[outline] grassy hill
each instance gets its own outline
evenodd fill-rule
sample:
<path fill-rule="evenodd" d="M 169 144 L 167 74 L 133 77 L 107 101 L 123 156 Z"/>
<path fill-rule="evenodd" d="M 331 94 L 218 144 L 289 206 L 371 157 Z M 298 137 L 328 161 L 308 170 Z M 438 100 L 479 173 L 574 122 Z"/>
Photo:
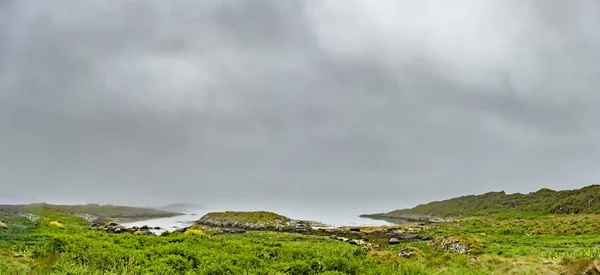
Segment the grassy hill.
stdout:
<path fill-rule="evenodd" d="M 154 218 L 169 217 L 179 215 L 179 213 L 167 211 L 148 208 L 125 206 L 92 204 L 80 205 L 57 205 L 42 203 L 35 203 L 37 204 L 15 205 L 0 205 L 0 214 L 12 214 L 29 213 L 38 215 L 42 215 L 47 212 L 52 212 L 70 215 L 76 215 L 81 216 L 87 219 L 102 218 L 123 218 L 127 219 L 146 218 Z"/>
<path fill-rule="evenodd" d="M 542 189 L 536 192 L 525 194 L 518 193 L 512 194 L 507 194 L 503 191 L 499 192 L 491 192 L 479 195 L 471 195 L 419 205 L 413 208 L 407 209 L 396 210 L 386 213 L 367 215 L 362 215 L 365 217 L 378 218 L 413 218 L 417 219 L 420 217 L 454 217 L 493 214 L 518 213 L 555 214 L 600 213 L 600 185 L 591 185 L 580 189 L 572 190 L 555 191 L 548 189 Z"/>

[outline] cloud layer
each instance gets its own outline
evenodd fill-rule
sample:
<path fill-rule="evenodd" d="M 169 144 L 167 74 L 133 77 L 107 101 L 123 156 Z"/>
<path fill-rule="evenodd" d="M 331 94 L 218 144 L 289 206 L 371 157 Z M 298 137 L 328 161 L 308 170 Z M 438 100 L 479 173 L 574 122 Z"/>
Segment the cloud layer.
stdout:
<path fill-rule="evenodd" d="M 356 0 L 294 1 L 259 0 L 251 1 L 97 1 L 67 1 L 59 5 L 36 1 L 3 1 L 0 13 L 0 121 L 0 199 L 92 201 L 120 203 L 159 203 L 177 201 L 249 204 L 284 203 L 354 207 L 360 202 L 364 209 L 386 210 L 458 195 L 498 190 L 529 192 L 542 187 L 575 188 L 597 182 L 600 175 L 600 92 L 600 3 L 596 1 L 464 1 L 448 3 L 444 1 L 360 1 Z"/>

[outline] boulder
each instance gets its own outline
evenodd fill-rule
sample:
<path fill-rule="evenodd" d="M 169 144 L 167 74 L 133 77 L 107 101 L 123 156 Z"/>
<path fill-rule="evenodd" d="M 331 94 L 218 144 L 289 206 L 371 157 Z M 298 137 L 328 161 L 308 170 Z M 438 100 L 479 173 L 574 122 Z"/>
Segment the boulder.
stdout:
<path fill-rule="evenodd" d="M 158 230 L 162 229 L 161 228 L 157 226 L 152 229 Z"/>
<path fill-rule="evenodd" d="M 147 230 L 150 228 L 146 225 L 143 226 L 138 229 L 143 230 Z"/>
<path fill-rule="evenodd" d="M 410 247 L 400 251 L 397 255 L 399 256 L 397 257 L 410 258 L 419 257 L 424 256 L 424 253 L 419 249 L 414 247 Z"/>
<path fill-rule="evenodd" d="M 349 231 L 354 232 L 359 232 L 362 230 L 360 228 L 356 227 L 352 228 L 350 228 Z"/>
<path fill-rule="evenodd" d="M 391 238 L 388 242 L 388 244 L 393 245 L 401 243 L 399 242 L 401 241 L 396 238 Z"/>
<path fill-rule="evenodd" d="M 120 228 L 115 228 L 113 232 L 116 233 L 122 233 L 123 230 Z"/>
<path fill-rule="evenodd" d="M 340 241 L 346 242 L 350 239 L 343 237 L 338 237 L 337 240 Z"/>
<path fill-rule="evenodd" d="M 118 223 L 112 222 L 108 225 L 114 227 L 120 225 Z"/>

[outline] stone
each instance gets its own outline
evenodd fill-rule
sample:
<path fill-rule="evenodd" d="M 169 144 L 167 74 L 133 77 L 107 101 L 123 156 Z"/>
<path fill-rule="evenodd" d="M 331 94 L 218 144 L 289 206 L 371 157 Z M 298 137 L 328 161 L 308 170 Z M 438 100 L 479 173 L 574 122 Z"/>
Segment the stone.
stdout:
<path fill-rule="evenodd" d="M 355 241 L 357 240 L 350 240 L 346 243 L 353 245 L 357 245 L 359 244 Z"/>
<path fill-rule="evenodd" d="M 156 230 L 160 230 L 161 228 L 157 226 L 153 228 Z"/>
<path fill-rule="evenodd" d="M 13 257 L 16 258 L 24 258 L 25 256 L 25 255 L 20 253 L 17 253 L 13 254 Z"/>
<path fill-rule="evenodd" d="M 411 251 L 400 251 L 398 254 L 399 257 L 408 258 L 410 258 L 414 256 L 415 254 Z"/>
<path fill-rule="evenodd" d="M 146 225 L 143 226 L 138 229 L 143 230 L 147 230 L 150 228 Z"/>
<path fill-rule="evenodd" d="M 398 257 L 407 258 L 421 257 L 425 255 L 424 254 L 420 249 L 414 247 L 410 247 L 400 251 L 397 255 Z"/>
<path fill-rule="evenodd" d="M 110 226 L 114 226 L 113 227 L 120 225 L 119 224 L 112 222 L 108 225 Z"/>
<path fill-rule="evenodd" d="M 337 240 L 340 241 L 346 242 L 350 239 L 343 237 L 338 237 Z"/>
<path fill-rule="evenodd" d="M 115 228 L 113 232 L 116 233 L 122 233 L 122 229 L 120 228 Z"/>
<path fill-rule="evenodd" d="M 391 238 L 388 242 L 388 244 L 393 245 L 401 243 L 399 242 L 401 241 L 396 238 Z"/>
<path fill-rule="evenodd" d="M 352 228 L 350 228 L 349 231 L 354 232 L 359 232 L 362 230 L 360 228 L 356 227 Z"/>

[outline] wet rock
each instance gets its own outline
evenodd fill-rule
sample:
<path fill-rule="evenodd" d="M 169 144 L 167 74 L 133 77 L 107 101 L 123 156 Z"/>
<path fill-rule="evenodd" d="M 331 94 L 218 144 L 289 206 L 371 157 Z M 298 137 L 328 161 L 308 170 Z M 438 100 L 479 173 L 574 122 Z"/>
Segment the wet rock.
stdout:
<path fill-rule="evenodd" d="M 186 228 L 179 228 L 173 231 L 174 232 L 183 233 L 188 229 Z"/>
<path fill-rule="evenodd" d="M 143 230 L 147 230 L 150 228 L 146 225 L 143 226 L 138 229 Z"/>
<path fill-rule="evenodd" d="M 388 244 L 393 245 L 401 243 L 399 242 L 401 241 L 396 238 L 391 238 L 388 242 Z"/>

